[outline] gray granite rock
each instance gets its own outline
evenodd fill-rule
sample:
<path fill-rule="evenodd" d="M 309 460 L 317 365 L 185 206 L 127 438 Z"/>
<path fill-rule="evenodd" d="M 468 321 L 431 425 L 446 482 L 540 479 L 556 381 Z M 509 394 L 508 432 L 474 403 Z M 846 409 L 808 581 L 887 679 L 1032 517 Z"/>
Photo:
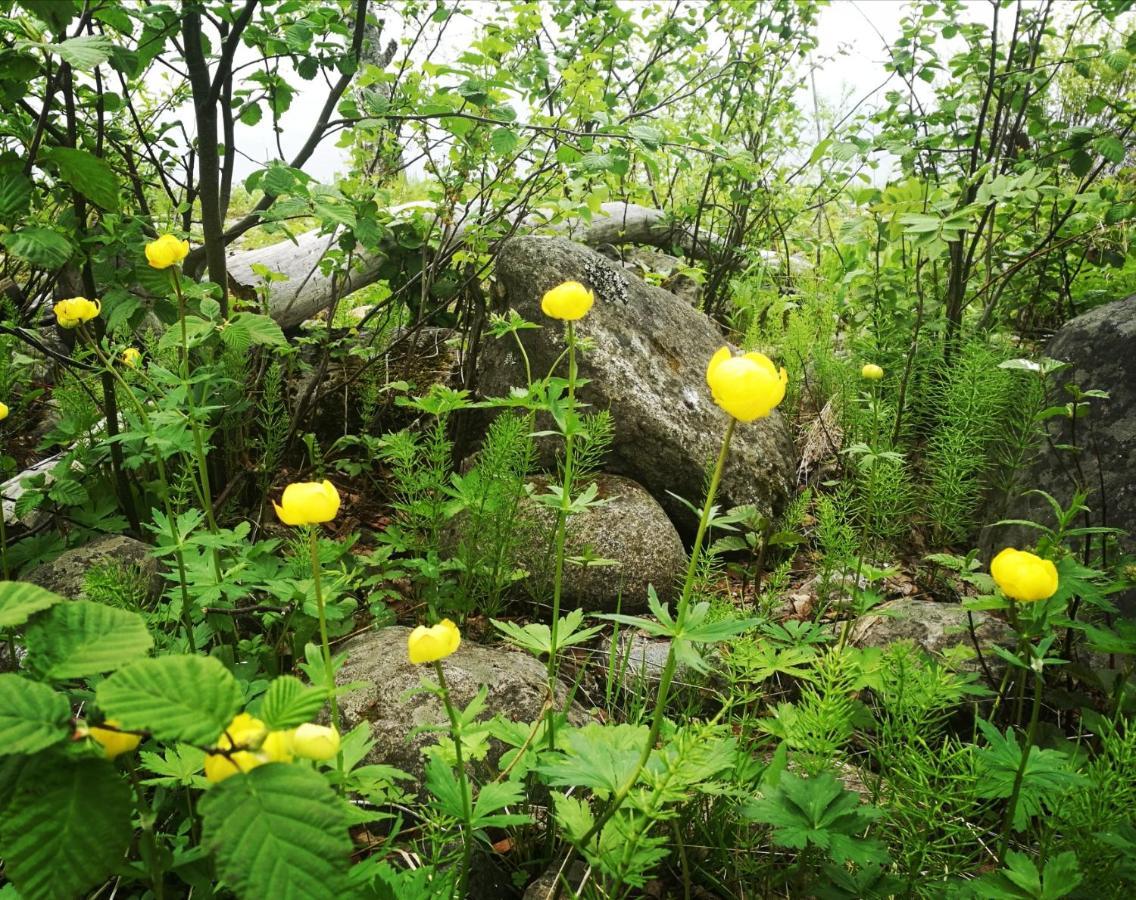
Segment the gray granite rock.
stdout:
<path fill-rule="evenodd" d="M 94 567 L 109 564 L 120 566 L 132 577 L 138 578 L 148 599 L 155 599 L 161 592 L 163 583 L 157 559 L 153 557 L 149 546 L 133 538 L 123 535 L 104 535 L 84 545 L 66 551 L 54 560 L 37 566 L 21 578 L 70 599 L 85 598 L 85 585 L 88 572 Z"/>

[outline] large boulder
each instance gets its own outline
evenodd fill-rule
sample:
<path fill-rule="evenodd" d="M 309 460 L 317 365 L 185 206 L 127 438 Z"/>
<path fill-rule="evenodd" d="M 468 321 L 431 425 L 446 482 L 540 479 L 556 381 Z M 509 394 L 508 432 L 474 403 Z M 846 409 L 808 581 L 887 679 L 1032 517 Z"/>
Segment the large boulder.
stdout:
<path fill-rule="evenodd" d="M 114 581 L 124 589 L 142 595 L 139 599 L 154 600 L 160 595 L 163 584 L 157 559 L 152 555 L 150 546 L 125 535 L 103 535 L 84 545 L 68 550 L 52 561 L 38 566 L 26 573 L 22 579 L 71 599 L 82 599 L 86 597 L 88 575 L 95 567 L 106 568 Z"/>
<path fill-rule="evenodd" d="M 1121 528 L 1128 534 L 1120 540 L 1125 551 L 1136 554 L 1136 344 L 1136 295 L 1092 310 L 1067 322 L 1047 345 L 1044 355 L 1071 364 L 1055 376 L 1050 399 L 1054 404 L 1069 401 L 1064 385 L 1075 384 L 1082 390 L 1096 389 L 1108 392 L 1108 398 L 1090 398 L 1088 415 L 1077 419 L 1075 441 L 1072 421 L 1062 416 L 1048 420 L 1049 437 L 1018 483 L 1022 489 L 1035 488 L 1045 491 L 1067 506 L 1078 486 L 1088 490 L 1089 521 L 1078 520 L 1077 524 Z M 1054 525 L 1052 508 L 1037 494 L 1018 496 L 990 518 L 1030 519 L 1047 525 Z M 987 528 L 981 544 L 990 554 L 1007 545 L 1024 545 L 1036 541 L 1038 532 L 1018 527 Z M 1136 590 L 1114 599 L 1129 616 L 1136 616 Z M 1057 448 L 1074 444 L 1081 448 L 1077 453 Z"/>
<path fill-rule="evenodd" d="M 596 305 L 578 325 L 578 333 L 592 345 L 579 359 L 580 376 L 588 381 L 578 396 L 594 408 L 611 410 L 616 431 L 605 469 L 632 478 L 647 488 L 683 533 L 692 535 L 697 522 L 692 514 L 670 491 L 700 506 L 707 468 L 717 456 L 727 417 L 713 402 L 705 380 L 705 368 L 713 353 L 726 342 L 710 318 L 667 291 L 647 284 L 591 249 L 561 238 L 517 237 L 505 243 L 498 258 L 496 272 L 503 305 L 546 327 L 519 333 L 534 373 L 545 374 L 564 350 L 564 328 L 541 313 L 540 300 L 545 291 L 566 280 L 578 280 L 596 292 Z M 788 495 L 795 471 L 793 443 L 785 420 L 775 411 L 769 418 L 737 427 L 718 497 L 721 507 L 752 503 L 766 514 L 779 510 Z M 525 381 L 523 362 L 513 340 L 489 341 L 480 354 L 478 384 L 483 395 L 502 396 Z"/>
<path fill-rule="evenodd" d="M 852 646 L 886 648 L 899 641 L 910 641 L 937 659 L 948 658 L 960 671 L 981 672 L 983 660 L 988 670 L 1001 672 L 1005 665 L 992 649 L 994 645 L 1013 647 L 1014 633 L 1005 622 L 981 611 L 968 612 L 961 604 L 926 601 L 909 597 L 883 602 L 852 624 L 848 638 Z"/>
<path fill-rule="evenodd" d="M 561 602 L 563 610 L 582 608 L 589 611 L 638 613 L 647 610 L 648 586 L 653 586 L 663 602 L 675 601 L 686 562 L 685 550 L 676 529 L 655 499 L 640 484 L 622 476 L 600 475 L 593 479 L 597 486 L 596 498 L 601 503 L 569 517 L 566 535 L 566 557 L 581 557 L 589 547 L 594 557 L 616 563 L 583 565 L 568 561 L 564 568 Z M 550 550 L 557 517 L 555 510 L 531 500 L 524 501 L 520 515 L 533 522 L 541 540 L 524 544 L 519 550 L 517 563 L 531 573 L 529 578 L 539 593 L 551 595 L 552 561 Z"/>
<path fill-rule="evenodd" d="M 366 760 L 371 763 L 390 765 L 411 774 L 421 781 L 424 774 L 423 748 L 438 742 L 438 732 L 413 733 L 425 725 L 449 725 L 444 705 L 433 694 L 417 691 L 423 680 L 436 678 L 432 666 L 411 665 L 406 651 L 410 628 L 391 626 L 357 635 L 340 648 L 349 658 L 336 677 L 340 684 L 362 683 L 363 687 L 340 697 L 340 709 L 347 729 L 367 720 L 375 743 Z M 489 690 L 480 720 L 490 719 L 499 713 L 516 722 L 534 722 L 542 715 L 548 691 L 545 666 L 532 655 L 501 646 L 489 647 L 465 640 L 454 654 L 441 661 L 452 701 L 463 709 L 484 685 Z M 504 746 L 491 739 L 487 769 L 478 776 L 493 777 Z M 585 724 L 588 716 L 574 703 L 568 714 L 572 724 Z M 568 693 L 566 686 L 558 684 L 556 702 L 563 705 Z"/>

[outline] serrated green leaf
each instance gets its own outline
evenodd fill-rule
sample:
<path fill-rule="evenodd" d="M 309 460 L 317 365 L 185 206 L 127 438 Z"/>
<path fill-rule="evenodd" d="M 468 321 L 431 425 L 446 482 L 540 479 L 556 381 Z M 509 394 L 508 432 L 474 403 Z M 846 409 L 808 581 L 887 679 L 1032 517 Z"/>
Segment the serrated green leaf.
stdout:
<path fill-rule="evenodd" d="M 96 693 L 98 705 L 108 717 L 116 719 L 125 730 L 146 730 L 161 740 L 177 740 L 200 745 L 212 745 L 242 706 L 242 696 L 239 684 L 221 662 L 212 657 L 186 656 L 168 656 L 138 661 L 121 669 L 99 684 Z"/>
<path fill-rule="evenodd" d="M 221 332 L 222 340 L 232 346 L 242 346 L 257 345 L 281 347 L 287 347 L 288 343 L 279 325 L 270 317 L 252 313 L 238 313 L 226 324 Z"/>
<path fill-rule="evenodd" d="M 292 764 L 267 764 L 230 778 L 212 788 L 199 803 L 203 824 L 202 842 L 215 856 L 224 882 L 241 899 L 305 900 L 341 896 L 352 847 L 344 807 L 324 778 L 312 769 Z"/>
<path fill-rule="evenodd" d="M 26 631 L 29 666 L 53 679 L 76 678 L 114 670 L 149 652 L 154 643 L 142 617 L 135 613 L 88 601 L 79 600 L 55 606 L 46 614 L 38 618 Z"/>
<path fill-rule="evenodd" d="M 66 759 L 50 756 L 23 773 L 0 828 L 0 854 L 5 860 L 5 876 L 17 887 L 23 900 L 67 900 L 84 894 L 121 864 L 132 837 L 130 788 L 108 760 L 93 758 Z"/>
<path fill-rule="evenodd" d="M 499 127 L 494 130 L 490 137 L 490 144 L 493 150 L 500 156 L 506 156 L 513 152 L 519 142 L 519 138 L 513 130 L 503 127 Z"/>
<path fill-rule="evenodd" d="M 284 675 L 273 680 L 265 694 L 259 712 L 259 716 L 270 730 L 279 730 L 291 728 L 312 720 L 323 706 L 326 699 L 325 692 L 307 685 L 294 676 Z"/>
<path fill-rule="evenodd" d="M 71 732 L 68 722 L 71 710 L 66 697 L 47 686 L 15 674 L 2 674 L 0 678 L 0 755 L 33 753 L 66 739 Z"/>
<path fill-rule="evenodd" d="M 32 194 L 32 183 L 21 171 L 5 171 L 0 174 L 0 224 L 11 226 L 27 211 Z"/>
<path fill-rule="evenodd" d="M 107 210 L 118 210 L 120 194 L 120 186 L 112 168 L 106 161 L 86 151 L 68 147 L 55 147 L 43 152 L 41 156 L 55 164 L 62 179 L 98 206 Z"/>
<path fill-rule="evenodd" d="M 61 596 L 31 583 L 11 581 L 0 581 L 0 629 L 12 628 L 23 624 L 34 614 L 66 600 Z"/>
<path fill-rule="evenodd" d="M 0 242 L 9 252 L 35 266 L 47 270 L 55 270 L 64 265 L 72 254 L 72 245 L 64 236 L 50 228 L 40 227 L 29 227 L 0 236 Z"/>
<path fill-rule="evenodd" d="M 1122 163 L 1125 157 L 1125 145 L 1119 138 L 1114 135 L 1103 135 L 1092 142 L 1094 149 L 1102 156 L 1114 164 L 1118 164 Z"/>
<path fill-rule="evenodd" d="M 111 41 L 105 37 L 98 35 L 84 35 L 71 38 L 56 44 L 46 44 L 46 49 L 54 52 L 75 68 L 84 71 L 90 71 L 107 60 L 113 48 Z"/>

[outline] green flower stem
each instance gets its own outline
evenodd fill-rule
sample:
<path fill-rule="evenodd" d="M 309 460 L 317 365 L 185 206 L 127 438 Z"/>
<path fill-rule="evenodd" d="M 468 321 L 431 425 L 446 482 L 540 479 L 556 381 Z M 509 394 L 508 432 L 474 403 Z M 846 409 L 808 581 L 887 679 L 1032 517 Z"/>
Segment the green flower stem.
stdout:
<path fill-rule="evenodd" d="M 649 734 L 634 770 L 613 796 L 608 806 L 579 841 L 578 846 L 585 847 L 602 829 L 624 802 L 641 775 L 658 740 L 669 692 L 677 666 L 676 643 L 679 637 L 672 637 L 657 693 Z M 688 613 L 689 606 L 714 501 L 721 479 L 737 420 L 731 417 L 725 433 L 704 503 L 675 618 L 675 634 L 681 635 Z"/>
<path fill-rule="evenodd" d="M 128 774 L 134 790 L 136 804 L 141 822 L 141 838 L 144 856 L 149 870 L 152 888 L 156 900 L 162 900 L 164 893 L 164 875 L 160 865 L 157 846 L 153 825 L 153 813 L 145 811 L 144 794 L 138 776 L 133 756 L 131 754 L 127 760 Z"/>
<path fill-rule="evenodd" d="M 8 580 L 10 576 L 7 553 L 7 543 L 6 524 L 2 500 L 0 496 L 0 568 L 2 568 L 3 579 Z"/>
<path fill-rule="evenodd" d="M 160 480 L 163 487 L 161 499 L 175 548 L 175 558 L 178 570 L 180 590 L 182 601 L 182 618 L 190 653 L 196 652 L 190 602 L 188 592 L 188 580 L 183 553 L 180 548 L 181 540 L 172 506 L 169 499 L 171 492 L 170 482 L 163 458 L 159 452 L 155 452 L 154 457 Z M 146 431 L 149 442 L 156 447 L 156 441 L 147 412 L 130 387 L 108 358 L 97 341 L 80 325 L 79 330 L 80 336 L 85 339 L 95 352 L 106 371 L 123 386 L 125 395 L 129 398 L 139 416 L 140 423 Z"/>
<path fill-rule="evenodd" d="M 178 316 L 180 325 L 181 339 L 179 346 L 179 371 L 186 397 L 190 427 L 194 441 L 196 462 L 199 475 L 202 503 L 208 528 L 212 535 L 219 534 L 213 508 L 213 498 L 203 437 L 200 424 L 197 419 L 195 402 L 192 388 L 189 382 L 189 351 L 184 293 L 181 287 L 178 270 L 176 266 L 168 269 L 178 302 Z M 218 583 L 222 580 L 219 551 L 215 546 L 210 549 L 215 576 Z"/>
<path fill-rule="evenodd" d="M 1042 697 L 1043 679 L 1040 671 L 1033 670 L 1035 675 L 1033 700 L 1030 719 L 1020 761 L 1015 776 L 1010 797 L 1006 809 L 1002 829 L 1002 836 L 998 856 L 1001 861 L 1005 860 L 1014 819 L 1028 762 L 1034 742 L 1039 719 Z"/>
<path fill-rule="evenodd" d="M 337 732 L 341 732 L 340 713 L 336 694 L 335 675 L 331 654 L 326 615 L 326 609 L 322 589 L 318 544 L 318 530 L 316 526 L 309 526 L 309 544 L 311 568 L 318 614 L 318 620 L 322 653 L 325 669 L 325 677 L 328 687 L 332 723 Z M 337 755 L 338 791 L 343 792 L 344 771 L 343 766 L 343 755 L 341 750 Z"/>
<path fill-rule="evenodd" d="M 575 454 L 575 423 L 571 420 L 575 415 L 575 389 L 577 376 L 576 365 L 574 323 L 570 320 L 567 324 L 567 340 L 569 368 L 568 375 L 568 432 L 565 438 L 565 454 L 564 469 L 561 487 L 561 501 L 557 516 L 554 549 L 555 556 L 549 654 L 547 669 L 550 696 L 554 698 L 558 666 L 558 636 L 566 538 L 566 528 L 572 500 Z M 549 748 L 555 748 L 555 720 L 557 713 L 555 703 L 549 709 L 548 728 Z"/>
<path fill-rule="evenodd" d="M 466 896 L 466 885 L 471 862 L 473 837 L 472 830 L 472 800 L 470 788 L 463 761 L 461 742 L 461 724 L 452 702 L 440 660 L 435 660 L 433 664 L 438 680 L 441 697 L 451 724 L 451 735 L 454 743 L 457 773 L 461 793 L 464 822 L 462 830 L 463 852 L 462 866 L 459 875 L 456 897 L 462 898 Z"/>

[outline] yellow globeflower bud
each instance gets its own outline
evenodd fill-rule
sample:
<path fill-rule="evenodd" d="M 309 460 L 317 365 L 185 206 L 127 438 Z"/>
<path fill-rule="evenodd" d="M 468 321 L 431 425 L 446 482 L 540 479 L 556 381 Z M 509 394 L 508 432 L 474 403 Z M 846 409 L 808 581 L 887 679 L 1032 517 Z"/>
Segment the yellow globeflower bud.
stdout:
<path fill-rule="evenodd" d="M 141 359 L 141 353 L 135 348 L 131 347 L 124 350 L 121 357 L 124 364 L 132 368 L 136 368 Z"/>
<path fill-rule="evenodd" d="M 105 723 L 110 729 L 96 726 L 88 727 L 87 735 L 101 745 L 107 757 L 113 759 L 122 754 L 131 752 L 137 748 L 142 739 L 140 735 L 118 731 L 119 723 L 113 719 L 108 719 Z"/>
<path fill-rule="evenodd" d="M 1032 602 L 1049 599 L 1059 588 L 1059 577 L 1053 562 L 1025 551 L 1019 551 L 1013 548 L 1004 548 L 990 563 L 990 575 L 1006 597 L 1021 602 Z"/>
<path fill-rule="evenodd" d="M 457 650 L 461 641 L 460 631 L 451 620 L 445 619 L 433 627 L 418 626 L 408 636 L 408 651 L 409 659 L 412 664 L 430 663 L 445 658 Z"/>
<path fill-rule="evenodd" d="M 91 300 L 81 297 L 76 297 L 56 302 L 52 308 L 60 327 L 67 329 L 72 329 L 98 316 L 101 309 L 99 300 Z"/>
<path fill-rule="evenodd" d="M 594 294 L 577 281 L 567 281 L 550 290 L 543 295 L 541 302 L 542 311 L 550 317 L 568 321 L 581 319 L 593 306 Z"/>
<path fill-rule="evenodd" d="M 157 269 L 165 269 L 181 262 L 189 252 L 189 241 L 181 240 L 171 234 L 163 234 L 153 241 L 146 244 L 145 253 L 150 266 Z"/>
<path fill-rule="evenodd" d="M 280 504 L 272 503 L 281 522 L 293 526 L 323 523 L 334 519 L 340 509 L 340 497 L 335 487 L 328 480 L 321 482 L 307 482 L 290 484 L 284 490 Z"/>
<path fill-rule="evenodd" d="M 8 417 L 9 413 L 9 408 L 6 403 L 0 402 L 0 421 L 2 421 Z"/>
<path fill-rule="evenodd" d="M 863 366 L 861 370 L 861 376 L 865 379 L 875 381 L 884 378 L 884 370 L 879 366 L 873 363 L 868 363 Z"/>
<path fill-rule="evenodd" d="M 715 403 L 736 419 L 747 422 L 768 416 L 784 397 L 787 383 L 787 374 L 784 368 L 778 370 L 770 359 L 755 351 L 734 358 L 728 347 L 722 347 L 711 359 L 708 366 L 706 376 Z"/>
<path fill-rule="evenodd" d="M 293 742 L 295 733 L 295 729 L 269 732 L 261 746 L 261 754 L 266 757 L 267 761 L 284 763 L 292 762 L 295 754 Z"/>
<path fill-rule="evenodd" d="M 323 726 L 312 723 L 306 723 L 299 726 L 295 731 L 292 742 L 292 746 L 296 756 L 307 759 L 324 761 L 336 758 L 340 748 L 340 735 L 334 727 Z"/>

